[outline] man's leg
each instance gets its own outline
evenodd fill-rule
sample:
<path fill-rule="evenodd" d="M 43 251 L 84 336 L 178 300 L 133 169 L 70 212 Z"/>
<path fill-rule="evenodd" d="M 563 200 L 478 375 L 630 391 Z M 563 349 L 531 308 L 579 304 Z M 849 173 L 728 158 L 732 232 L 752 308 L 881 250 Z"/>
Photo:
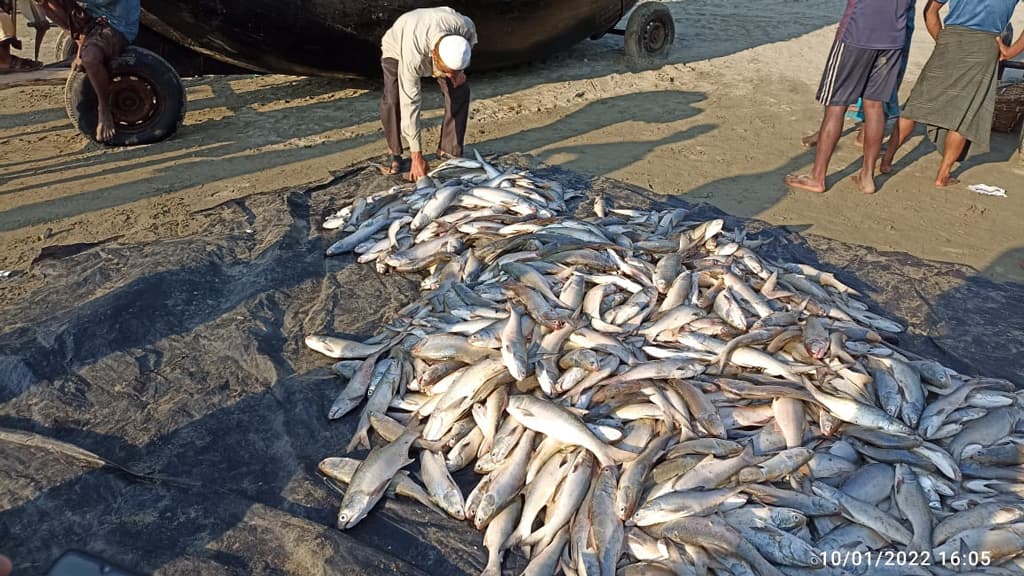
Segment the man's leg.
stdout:
<path fill-rule="evenodd" d="M 449 78 L 438 78 L 438 83 L 444 98 L 445 113 L 442 125 L 438 150 L 455 157 L 462 156 L 466 130 L 467 129 L 470 100 L 470 91 L 468 79 L 456 88 Z"/>
<path fill-rule="evenodd" d="M 824 192 L 826 188 L 825 181 L 829 163 L 842 132 L 844 116 L 846 109 L 845 105 L 833 105 L 826 107 L 819 133 L 819 138 L 817 144 L 815 161 L 810 175 L 799 175 L 789 174 L 784 180 L 788 186 L 819 193 Z"/>
<path fill-rule="evenodd" d="M 401 156 L 403 149 L 401 131 L 398 77 L 398 61 L 392 58 L 386 58 L 381 61 L 384 83 L 384 88 L 380 106 L 380 113 L 391 162 L 391 173 L 397 174 L 401 169 L 400 163 L 396 161 L 394 157 Z"/>
<path fill-rule="evenodd" d="M 879 171 L 884 174 L 890 174 L 893 170 L 893 163 L 895 155 L 898 150 L 906 141 L 913 131 L 916 124 L 913 120 L 908 119 L 901 116 L 894 125 L 888 143 L 887 148 L 882 159 Z"/>
<path fill-rule="evenodd" d="M 100 142 L 107 142 L 114 136 L 116 129 L 110 107 L 110 82 L 105 55 L 103 49 L 87 40 L 81 51 L 81 62 L 97 96 L 98 104 L 98 123 L 96 133 L 96 139 Z"/>
<path fill-rule="evenodd" d="M 855 178 L 862 192 L 868 194 L 873 194 L 876 190 L 874 180 L 876 162 L 879 156 L 884 133 L 885 119 L 883 105 L 880 101 L 865 99 L 863 105 L 865 120 L 863 124 L 864 142 L 864 153 L 862 170 Z"/>
<path fill-rule="evenodd" d="M 943 187 L 958 184 L 958 180 L 950 175 L 954 164 L 956 163 L 966 144 L 966 138 L 958 132 L 953 130 L 949 130 L 946 137 L 944 151 L 942 159 L 935 183 L 937 187 Z"/>

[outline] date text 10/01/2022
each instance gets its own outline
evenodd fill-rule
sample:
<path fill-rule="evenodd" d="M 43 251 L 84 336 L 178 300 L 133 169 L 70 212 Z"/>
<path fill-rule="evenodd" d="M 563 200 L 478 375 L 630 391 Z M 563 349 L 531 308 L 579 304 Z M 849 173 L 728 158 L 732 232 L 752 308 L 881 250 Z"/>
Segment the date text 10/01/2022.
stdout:
<path fill-rule="evenodd" d="M 988 566 L 992 562 L 989 551 L 952 552 L 940 551 L 934 554 L 929 551 L 897 551 L 889 550 L 876 552 L 870 551 L 838 551 L 822 552 L 820 557 L 823 565 L 836 567 L 883 566 L 928 566 L 961 567 Z"/>

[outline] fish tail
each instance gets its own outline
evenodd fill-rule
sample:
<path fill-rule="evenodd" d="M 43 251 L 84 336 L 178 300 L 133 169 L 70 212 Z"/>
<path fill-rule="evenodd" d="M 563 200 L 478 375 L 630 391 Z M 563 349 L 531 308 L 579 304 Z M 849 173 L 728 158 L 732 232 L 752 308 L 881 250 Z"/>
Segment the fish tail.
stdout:
<path fill-rule="evenodd" d="M 367 432 L 364 430 L 356 433 L 352 438 L 346 447 L 346 453 L 349 453 L 361 446 L 369 447 L 369 440 Z"/>

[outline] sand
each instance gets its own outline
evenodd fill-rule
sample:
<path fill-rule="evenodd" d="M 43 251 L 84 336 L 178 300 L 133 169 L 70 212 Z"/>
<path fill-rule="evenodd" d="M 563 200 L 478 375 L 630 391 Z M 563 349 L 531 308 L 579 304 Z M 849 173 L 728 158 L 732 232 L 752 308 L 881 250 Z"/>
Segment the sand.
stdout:
<path fill-rule="evenodd" d="M 994 134 L 991 153 L 968 160 L 957 172 L 964 185 L 942 190 L 932 185 L 939 157 L 918 132 L 898 156 L 895 175 L 879 179 L 880 192 L 873 196 L 862 195 L 848 177 L 859 167 L 860 153 L 849 125 L 830 166 L 829 191 L 824 196 L 789 190 L 781 183 L 785 173 L 809 170 L 814 154 L 800 147 L 800 137 L 816 130 L 822 113 L 812 97 L 843 5 L 839 0 L 762 0 L 755 4 L 707 0 L 670 3 L 677 24 L 676 46 L 668 63 L 656 70 L 630 72 L 624 64 L 621 37 L 611 36 L 583 43 L 546 61 L 500 72 L 471 75 L 473 101 L 467 145 L 485 153 L 523 152 L 586 174 L 608 176 L 663 194 L 708 202 L 728 212 L 840 240 L 937 260 L 965 263 L 994 280 L 1024 282 L 1024 163 L 1014 155 L 1019 135 Z M 138 241 L 187 235 L 196 229 L 194 213 L 232 199 L 322 181 L 348 166 L 383 156 L 385 148 L 378 118 L 379 86 L 369 81 L 277 76 L 232 76 L 188 79 L 189 111 L 180 134 L 165 143 L 128 149 L 107 149 L 87 142 L 70 124 L 64 113 L 62 82 L 0 89 L 0 270 L 25 271 L 44 247 L 56 244 Z M 932 47 L 920 16 L 902 96 L 907 96 Z M 441 101 L 437 89 L 427 86 L 425 150 L 433 150 L 438 134 Z M 978 182 L 1005 187 L 1008 198 L 980 196 L 965 187 Z M 1024 31 L 1024 11 L 1018 10 L 1014 27 Z"/>

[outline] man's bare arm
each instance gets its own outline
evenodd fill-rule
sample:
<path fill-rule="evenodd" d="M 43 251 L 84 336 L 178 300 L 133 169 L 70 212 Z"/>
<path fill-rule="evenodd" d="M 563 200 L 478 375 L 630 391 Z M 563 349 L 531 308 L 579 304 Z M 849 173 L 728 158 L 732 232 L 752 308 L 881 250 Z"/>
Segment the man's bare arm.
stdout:
<path fill-rule="evenodd" d="M 1022 33 L 1016 42 L 1007 47 L 1003 42 L 1001 38 L 996 39 L 1000 46 L 1001 60 L 1012 60 L 1024 52 L 1024 33 Z"/>
<path fill-rule="evenodd" d="M 70 29 L 69 23 L 70 19 L 68 14 L 64 7 L 63 3 L 52 0 L 34 0 L 37 6 L 41 7 L 46 15 L 60 27 L 66 30 Z"/>
<path fill-rule="evenodd" d="M 926 27 L 933 40 L 938 41 L 938 37 L 943 25 L 939 12 L 944 5 L 934 0 L 928 0 L 924 10 Z"/>

